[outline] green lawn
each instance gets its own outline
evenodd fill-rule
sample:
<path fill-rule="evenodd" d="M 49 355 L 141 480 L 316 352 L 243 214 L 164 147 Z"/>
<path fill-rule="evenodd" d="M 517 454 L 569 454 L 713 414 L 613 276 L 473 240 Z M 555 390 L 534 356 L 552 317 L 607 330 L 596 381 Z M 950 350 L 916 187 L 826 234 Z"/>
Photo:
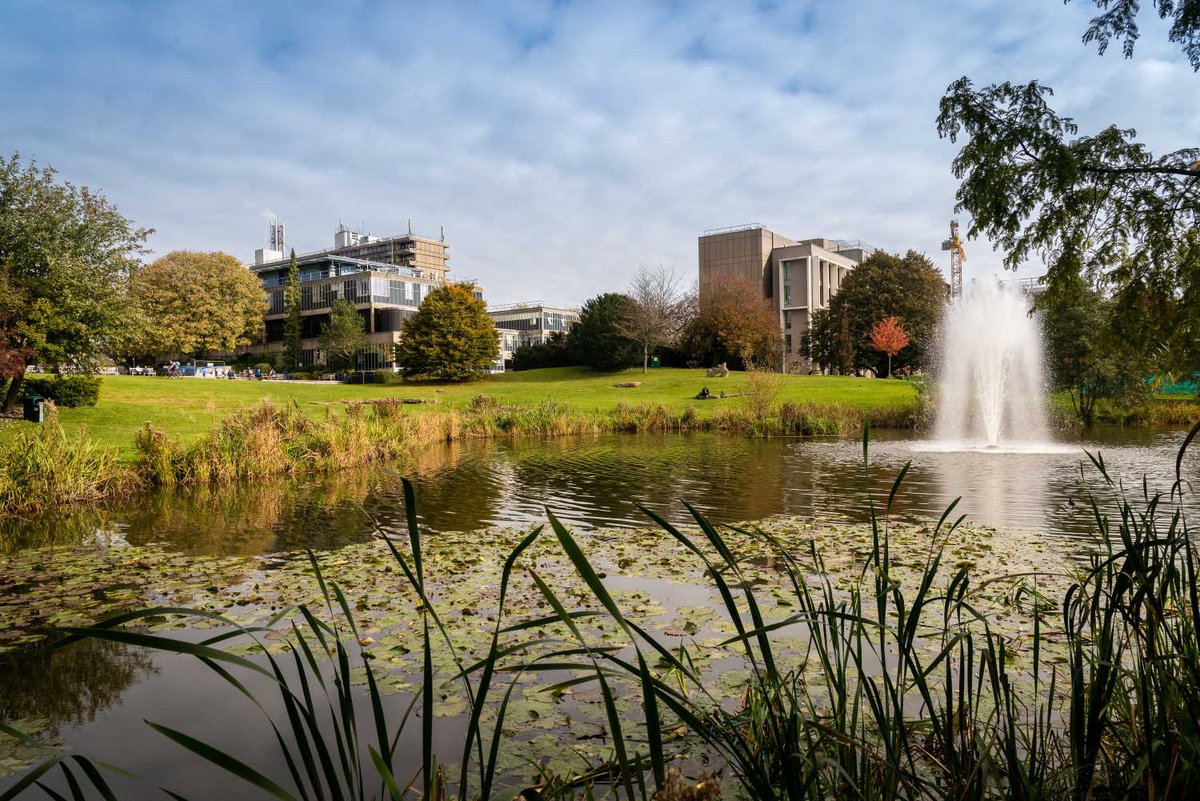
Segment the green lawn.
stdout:
<path fill-rule="evenodd" d="M 694 400 L 696 393 L 706 385 L 713 394 L 742 392 L 746 382 L 744 375 L 736 372 L 727 378 L 706 378 L 703 370 L 660 368 L 643 375 L 639 370 L 599 374 L 580 368 L 556 368 L 498 375 L 467 384 L 346 385 L 210 379 L 117 376 L 104 378 L 99 404 L 91 408 L 59 410 L 60 419 L 69 433 L 85 429 L 94 437 L 128 451 L 133 445 L 134 431 L 148 421 L 172 434 L 192 438 L 210 429 L 214 422 L 234 411 L 268 399 L 278 403 L 296 402 L 313 414 L 321 414 L 325 403 L 385 397 L 437 399 L 437 407 L 421 406 L 414 409 L 465 408 L 476 394 L 489 394 L 506 404 L 532 404 L 549 397 L 583 410 L 607 410 L 620 402 L 662 404 L 678 410 L 693 404 L 704 417 L 725 405 L 739 403 L 739 399 Z M 904 381 L 815 376 L 785 376 L 778 402 L 840 403 L 864 409 L 906 404 L 916 396 L 913 388 Z M 28 424 L 16 422 L 0 426 L 0 442 Z M 616 388 L 616 382 L 641 381 L 637 388 Z"/>

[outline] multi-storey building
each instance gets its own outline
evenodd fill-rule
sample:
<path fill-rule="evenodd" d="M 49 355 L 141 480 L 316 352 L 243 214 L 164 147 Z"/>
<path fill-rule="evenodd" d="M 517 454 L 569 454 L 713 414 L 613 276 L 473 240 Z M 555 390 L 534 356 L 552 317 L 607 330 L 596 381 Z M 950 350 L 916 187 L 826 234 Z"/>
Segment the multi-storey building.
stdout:
<path fill-rule="evenodd" d="M 500 359 L 502 363 L 511 360 L 513 352 L 522 345 L 544 344 L 553 333 L 566 333 L 579 319 L 579 310 L 546 307 L 539 301 L 492 307 L 488 312 L 495 325 L 501 332 L 501 352 Z"/>
<path fill-rule="evenodd" d="M 410 235 L 380 238 L 342 228 L 337 231 L 333 248 L 298 256 L 302 317 L 301 362 L 304 366 L 324 362 L 318 339 L 322 326 L 329 321 L 331 306 L 339 297 L 351 301 L 363 317 L 367 343 L 356 358 L 358 369 L 377 369 L 395 366 L 395 350 L 405 320 L 413 314 L 430 291 L 446 283 L 449 269 L 446 242 Z M 272 242 L 276 249 L 258 249 L 252 270 L 259 276 L 268 300 L 263 341 L 249 348 L 250 353 L 273 356 L 284 350 L 285 303 L 284 296 L 291 261 L 281 251 L 282 237 L 276 238 L 273 225 Z M 482 298 L 482 291 L 476 287 L 476 297 Z"/>
<path fill-rule="evenodd" d="M 756 223 L 738 227 L 708 231 L 699 237 L 699 280 L 701 300 L 732 281 L 743 280 L 760 289 L 762 295 L 778 313 L 781 335 L 780 367 L 790 372 L 811 370 L 815 367 L 800 352 L 802 336 L 808 331 L 812 312 L 827 307 L 847 274 L 874 250 L 863 243 L 818 238 L 797 241 L 778 235 Z"/>

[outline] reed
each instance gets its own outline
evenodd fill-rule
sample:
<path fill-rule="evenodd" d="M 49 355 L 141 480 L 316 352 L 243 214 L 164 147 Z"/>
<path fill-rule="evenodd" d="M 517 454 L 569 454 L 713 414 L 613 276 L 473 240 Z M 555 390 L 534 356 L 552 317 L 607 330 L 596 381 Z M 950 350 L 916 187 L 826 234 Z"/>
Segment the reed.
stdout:
<path fill-rule="evenodd" d="M 88 504 L 136 489 L 140 482 L 120 461 L 118 450 L 101 446 L 82 432 L 73 436 L 66 434 L 52 414 L 50 420 L 36 428 L 21 432 L 8 444 L 0 448 L 0 511 L 13 515 L 36 514 L 73 503 Z"/>
<path fill-rule="evenodd" d="M 148 424 L 137 433 L 136 444 L 139 456 L 136 469 L 147 482 L 156 485 L 215 483 L 258 478 L 270 475 L 311 471 L 327 472 L 379 461 L 400 458 L 409 453 L 414 441 L 395 403 L 350 405 L 341 414 L 329 410 L 322 419 L 311 418 L 296 406 L 280 406 L 266 402 L 226 418 L 209 433 L 192 444 L 178 443 Z"/>

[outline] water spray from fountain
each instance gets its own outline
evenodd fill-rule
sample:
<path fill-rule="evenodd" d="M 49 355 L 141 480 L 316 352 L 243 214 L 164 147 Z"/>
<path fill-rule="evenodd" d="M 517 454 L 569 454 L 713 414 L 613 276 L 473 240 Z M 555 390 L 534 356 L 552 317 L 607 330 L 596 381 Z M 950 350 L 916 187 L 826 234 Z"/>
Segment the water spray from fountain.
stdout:
<path fill-rule="evenodd" d="M 1046 394 L 1041 331 L 1037 320 L 1029 315 L 1030 299 L 1019 291 L 990 281 L 969 288 L 960 300 L 948 308 L 943 323 L 943 345 L 936 436 L 938 449 L 1038 450 L 1051 445 L 1046 418 Z"/>

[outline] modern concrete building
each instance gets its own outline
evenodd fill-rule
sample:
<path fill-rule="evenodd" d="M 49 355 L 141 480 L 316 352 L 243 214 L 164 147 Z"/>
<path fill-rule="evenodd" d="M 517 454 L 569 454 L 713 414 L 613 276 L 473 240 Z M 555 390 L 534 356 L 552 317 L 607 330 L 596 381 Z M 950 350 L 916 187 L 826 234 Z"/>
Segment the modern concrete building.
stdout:
<path fill-rule="evenodd" d="M 511 361 L 513 352 L 521 345 L 544 344 L 553 333 L 566 333 L 579 319 L 579 310 L 549 307 L 538 301 L 491 307 L 488 312 L 501 335 L 501 362 Z"/>
<path fill-rule="evenodd" d="M 808 330 L 812 312 L 827 307 L 847 274 L 874 250 L 863 243 L 819 238 L 795 241 L 755 224 L 706 231 L 699 239 L 699 285 L 702 300 L 709 292 L 719 292 L 722 285 L 738 279 L 747 281 L 761 289 L 762 295 L 778 311 L 781 334 L 780 366 L 790 372 L 805 372 L 818 366 L 813 365 L 800 354 L 801 339 Z"/>
<path fill-rule="evenodd" d="M 415 236 L 410 234 L 381 238 L 339 227 L 333 248 L 297 256 L 300 276 L 302 318 L 301 365 L 324 363 L 318 340 L 322 326 L 329 320 L 331 306 L 339 297 L 352 301 L 363 318 L 368 342 L 357 356 L 357 369 L 381 369 L 395 366 L 395 351 L 405 319 L 412 315 L 431 290 L 448 282 L 448 246 L 444 241 Z M 263 341 L 248 348 L 251 353 L 267 356 L 281 353 L 284 348 L 285 305 L 284 294 L 291 260 L 282 253 L 282 233 L 272 226 L 272 247 L 258 250 L 251 270 L 259 276 L 268 299 Z M 482 298 L 482 290 L 476 287 L 476 297 Z"/>

